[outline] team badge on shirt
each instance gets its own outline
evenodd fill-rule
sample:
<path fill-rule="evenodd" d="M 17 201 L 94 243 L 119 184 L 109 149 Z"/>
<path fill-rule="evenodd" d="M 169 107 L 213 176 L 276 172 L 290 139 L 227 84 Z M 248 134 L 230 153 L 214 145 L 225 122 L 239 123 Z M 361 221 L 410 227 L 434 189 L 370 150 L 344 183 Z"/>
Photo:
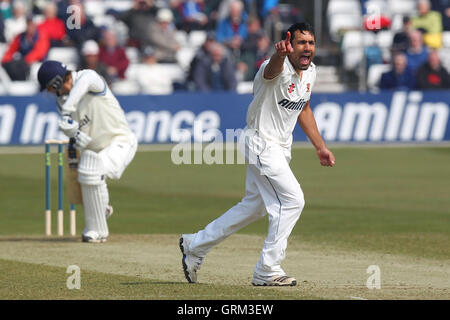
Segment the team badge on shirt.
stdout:
<path fill-rule="evenodd" d="M 307 89 L 306 92 L 310 92 L 310 83 L 307 83 L 306 86 Z"/>
<path fill-rule="evenodd" d="M 295 85 L 293 82 L 289 87 L 288 92 L 291 93 L 294 91 Z"/>

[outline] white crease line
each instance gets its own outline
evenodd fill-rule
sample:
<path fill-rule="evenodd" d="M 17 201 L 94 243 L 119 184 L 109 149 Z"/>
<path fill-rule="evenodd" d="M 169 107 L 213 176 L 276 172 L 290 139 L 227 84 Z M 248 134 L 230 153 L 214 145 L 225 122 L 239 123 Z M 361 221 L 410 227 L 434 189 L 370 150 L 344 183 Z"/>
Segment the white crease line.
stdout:
<path fill-rule="evenodd" d="M 359 297 L 351 296 L 350 297 L 351 299 L 360 300 L 367 300 L 369 299 Z"/>

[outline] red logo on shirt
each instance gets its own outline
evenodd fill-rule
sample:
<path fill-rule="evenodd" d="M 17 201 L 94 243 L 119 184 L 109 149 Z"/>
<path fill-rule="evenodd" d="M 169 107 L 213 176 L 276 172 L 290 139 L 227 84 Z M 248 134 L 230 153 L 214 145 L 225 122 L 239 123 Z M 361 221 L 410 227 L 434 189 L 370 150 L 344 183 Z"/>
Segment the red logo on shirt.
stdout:
<path fill-rule="evenodd" d="M 307 89 L 306 92 L 310 92 L 310 83 L 307 83 L 306 86 Z"/>
<path fill-rule="evenodd" d="M 289 88 L 288 92 L 291 93 L 294 91 L 295 85 L 296 84 L 292 83 Z"/>

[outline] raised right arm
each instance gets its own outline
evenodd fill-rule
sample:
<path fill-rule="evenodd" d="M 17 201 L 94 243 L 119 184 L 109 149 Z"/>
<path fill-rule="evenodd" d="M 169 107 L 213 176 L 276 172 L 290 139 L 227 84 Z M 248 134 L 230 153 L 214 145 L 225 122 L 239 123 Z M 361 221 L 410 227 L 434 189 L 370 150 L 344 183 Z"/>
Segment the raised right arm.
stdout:
<path fill-rule="evenodd" d="M 287 32 L 286 39 L 278 42 L 275 45 L 276 52 L 273 54 L 264 70 L 264 79 L 271 80 L 278 76 L 283 70 L 283 66 L 286 56 L 287 56 L 294 51 L 290 42 L 291 35 L 290 32 Z"/>

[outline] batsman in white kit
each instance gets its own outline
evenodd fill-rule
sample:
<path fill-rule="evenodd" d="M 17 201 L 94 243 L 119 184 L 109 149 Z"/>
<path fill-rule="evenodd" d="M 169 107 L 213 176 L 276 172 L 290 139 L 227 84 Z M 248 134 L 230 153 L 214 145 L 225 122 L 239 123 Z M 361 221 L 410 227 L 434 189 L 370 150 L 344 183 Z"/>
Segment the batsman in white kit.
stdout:
<path fill-rule="evenodd" d="M 113 209 L 109 202 L 109 194 L 106 179 L 119 179 L 134 157 L 137 149 L 137 139 L 129 127 L 123 110 L 104 80 L 99 74 L 92 70 L 82 70 L 77 72 L 68 70 L 65 65 L 57 61 L 45 61 L 41 66 L 38 72 L 38 80 L 42 90 L 47 90 L 57 96 L 58 107 L 61 117 L 59 124 L 60 130 L 75 143 L 75 147 L 80 151 L 80 161 L 78 167 L 78 181 L 81 187 L 82 200 L 85 216 L 85 225 L 82 235 L 82 241 L 96 243 L 105 242 L 109 234 L 107 219 L 113 214 Z"/>
<path fill-rule="evenodd" d="M 312 61 L 315 53 L 315 36 L 312 27 L 306 23 L 296 23 L 290 27 L 286 34 L 286 39 L 275 44 L 275 52 L 270 59 L 263 63 L 254 79 L 253 98 L 247 113 L 247 126 L 240 138 L 241 150 L 245 150 L 247 160 L 246 189 L 244 199 L 221 216 L 207 225 L 204 229 L 194 234 L 182 234 L 179 245 L 182 253 L 182 265 L 187 282 L 193 283 L 197 282 L 197 275 L 204 258 L 211 248 L 242 228 L 268 214 L 269 223 L 268 234 L 264 242 L 259 260 L 254 269 L 252 284 L 256 286 L 295 286 L 296 278 L 286 275 L 280 264 L 284 260 L 288 237 L 299 218 L 305 203 L 303 192 L 289 165 L 291 157 L 292 133 L 297 122 L 316 149 L 322 166 L 335 166 L 335 157 L 327 148 L 318 130 L 309 102 L 316 75 L 316 67 Z"/>

